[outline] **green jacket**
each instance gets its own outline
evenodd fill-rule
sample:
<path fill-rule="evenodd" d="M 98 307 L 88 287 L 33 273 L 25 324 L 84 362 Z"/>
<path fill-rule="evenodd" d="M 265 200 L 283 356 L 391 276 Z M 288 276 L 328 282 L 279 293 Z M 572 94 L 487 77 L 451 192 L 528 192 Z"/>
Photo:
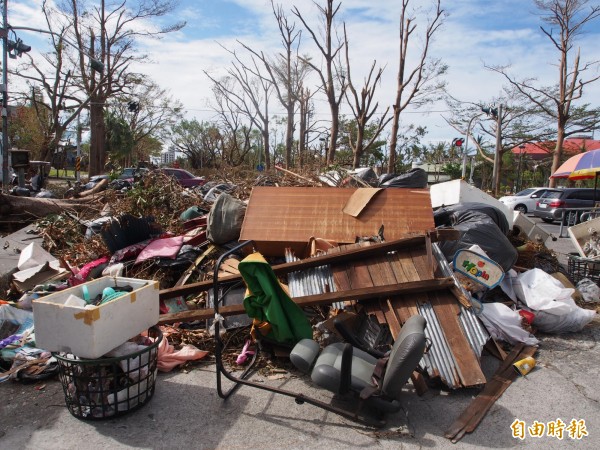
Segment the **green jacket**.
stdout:
<path fill-rule="evenodd" d="M 271 339 L 282 344 L 294 345 L 303 338 L 312 339 L 312 328 L 302 309 L 292 300 L 279 282 L 271 267 L 260 253 L 253 253 L 240 262 L 238 268 L 246 284 L 248 290 L 243 301 L 244 308 L 249 316 L 258 320 L 269 322 L 272 330 L 266 336 Z"/>

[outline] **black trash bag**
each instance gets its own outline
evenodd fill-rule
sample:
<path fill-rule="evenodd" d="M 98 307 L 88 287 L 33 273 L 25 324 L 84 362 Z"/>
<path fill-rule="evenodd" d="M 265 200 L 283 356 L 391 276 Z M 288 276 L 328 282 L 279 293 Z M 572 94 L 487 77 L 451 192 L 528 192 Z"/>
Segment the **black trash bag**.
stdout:
<path fill-rule="evenodd" d="M 460 250 L 467 249 L 473 245 L 477 245 L 485 251 L 488 257 L 500 265 L 505 272 L 511 269 L 518 259 L 518 254 L 517 250 L 511 243 L 503 232 L 489 216 L 481 212 L 473 211 L 467 212 L 459 213 L 458 220 L 452 225 L 454 229 L 460 231 L 460 236 L 458 240 L 454 241 L 446 241 L 439 243 L 439 247 L 448 261 L 452 261 L 456 252 Z"/>
<path fill-rule="evenodd" d="M 100 234 L 111 254 L 126 247 L 159 235 L 161 231 L 160 226 L 154 219 L 154 217 L 137 218 L 129 214 L 125 214 L 114 218 L 101 226 Z"/>
<path fill-rule="evenodd" d="M 434 221 L 436 227 L 445 226 L 453 226 L 455 223 L 469 221 L 469 217 L 468 213 L 475 212 L 482 213 L 491 218 L 500 229 L 505 236 L 509 231 L 509 226 L 507 218 L 498 208 L 484 203 L 476 202 L 467 202 L 448 206 L 444 206 L 438 209 L 434 213 Z"/>
<path fill-rule="evenodd" d="M 355 181 L 357 186 L 362 187 L 362 185 L 359 185 L 355 180 L 360 180 L 367 184 L 371 186 L 377 186 L 378 182 L 378 178 L 376 174 L 372 168 L 368 167 L 364 168 L 357 169 L 351 172 L 351 179 L 348 184 L 353 185 L 352 181 Z"/>
<path fill-rule="evenodd" d="M 403 174 L 389 178 L 386 178 L 387 176 L 380 177 L 379 187 L 389 188 L 387 187 L 410 188 L 426 188 L 428 184 L 428 176 L 426 171 L 420 168 L 414 168 Z"/>
<path fill-rule="evenodd" d="M 170 267 L 172 268 L 183 267 L 187 268 L 196 260 L 203 250 L 197 247 L 189 245 L 183 245 L 177 255 L 175 259 L 164 258 L 160 258 L 156 263 L 159 267 Z"/>

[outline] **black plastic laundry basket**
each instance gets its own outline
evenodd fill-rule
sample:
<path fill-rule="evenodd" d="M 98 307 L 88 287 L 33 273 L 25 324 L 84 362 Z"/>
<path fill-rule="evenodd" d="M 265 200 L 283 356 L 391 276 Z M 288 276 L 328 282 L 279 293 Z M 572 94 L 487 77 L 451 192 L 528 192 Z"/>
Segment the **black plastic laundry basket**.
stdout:
<path fill-rule="evenodd" d="M 139 408 L 149 401 L 154 393 L 157 370 L 158 354 L 158 346 L 163 337 L 159 327 L 153 327 L 148 330 L 148 336 L 153 340 L 141 338 L 146 341 L 141 343 L 145 348 L 133 353 L 117 357 L 93 359 L 81 359 L 71 354 L 59 353 L 53 353 L 59 364 L 59 377 L 63 387 L 66 404 L 71 414 L 78 418 L 88 420 L 98 420 L 120 416 Z"/>
<path fill-rule="evenodd" d="M 600 261 L 598 260 L 580 257 L 579 255 L 572 253 L 568 254 L 568 273 L 572 281 L 576 284 L 582 279 L 585 278 L 591 279 L 595 283 L 600 286 Z"/>

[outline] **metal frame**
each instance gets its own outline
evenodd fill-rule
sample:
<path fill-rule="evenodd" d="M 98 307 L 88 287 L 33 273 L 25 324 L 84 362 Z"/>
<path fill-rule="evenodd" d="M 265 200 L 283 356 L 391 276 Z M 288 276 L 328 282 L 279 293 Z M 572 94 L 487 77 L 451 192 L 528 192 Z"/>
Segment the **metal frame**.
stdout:
<path fill-rule="evenodd" d="M 220 256 L 214 268 L 213 285 L 213 303 L 215 315 L 214 324 L 215 354 L 217 382 L 217 390 L 219 397 L 226 400 L 243 385 L 248 386 L 294 398 L 295 402 L 300 405 L 307 403 L 321 408 L 360 423 L 370 426 L 381 427 L 385 425 L 385 421 L 376 421 L 375 419 L 363 418 L 358 415 L 364 403 L 360 400 L 357 409 L 353 412 L 336 407 L 305 395 L 301 393 L 293 392 L 254 382 L 247 379 L 253 372 L 254 366 L 261 348 L 260 341 L 257 342 L 257 350 L 254 355 L 248 366 L 239 377 L 235 376 L 224 367 L 222 357 L 224 345 L 220 335 L 219 304 L 223 299 L 219 297 L 219 287 L 218 272 L 221 265 L 225 258 L 234 253 L 253 243 L 253 241 L 249 240 L 242 243 L 231 249 Z M 225 391 L 222 382 L 222 376 L 235 383 Z"/>

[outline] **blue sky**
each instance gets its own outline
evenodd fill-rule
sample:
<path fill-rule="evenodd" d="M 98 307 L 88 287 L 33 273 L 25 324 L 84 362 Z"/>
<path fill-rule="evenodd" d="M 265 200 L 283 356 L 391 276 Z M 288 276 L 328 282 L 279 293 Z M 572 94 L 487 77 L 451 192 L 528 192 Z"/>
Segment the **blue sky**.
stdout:
<path fill-rule="evenodd" d="M 512 73 L 528 77 L 537 77 L 542 84 L 551 84 L 556 78 L 556 63 L 558 55 L 539 28 L 541 24 L 531 0 L 447 0 L 442 4 L 448 15 L 432 46 L 432 52 L 450 66 L 447 79 L 450 94 L 464 101 L 488 103 L 501 92 L 503 81 L 500 76 L 485 69 L 483 65 L 511 65 Z M 184 103 L 188 116 L 204 120 L 211 118 L 207 101 L 211 98 L 210 83 L 202 71 L 207 71 L 216 76 L 222 75 L 232 59 L 220 45 L 240 51 L 237 39 L 265 53 L 279 50 L 279 36 L 268 0 L 182 0 L 174 13 L 163 20 L 168 23 L 186 19 L 188 25 L 179 32 L 167 36 L 160 41 L 141 42 L 141 47 L 149 54 L 148 63 L 136 68 L 147 74 Z M 366 74 L 373 60 L 386 67 L 378 95 L 381 105 L 390 105 L 395 97 L 397 71 L 399 0 L 343 0 L 338 19 L 345 21 L 348 27 L 353 78 L 357 84 Z M 446 108 L 442 103 L 429 108 L 433 112 L 407 111 L 403 122 L 428 126 L 430 141 L 451 141 L 456 132 L 447 126 L 441 116 Z M 12 25 L 26 24 L 39 28 L 45 28 L 40 12 L 41 0 L 9 1 L 9 18 Z M 599 36 L 600 20 L 579 40 L 583 61 L 600 60 Z M 311 0 L 282 1 L 288 12 L 293 4 L 305 15 L 308 21 L 318 28 L 317 10 Z M 20 32 L 20 37 L 35 46 L 32 55 L 45 47 L 44 37 L 34 33 Z M 597 106 L 600 90 L 600 83 L 587 91 L 585 101 Z M 323 96 L 315 100 L 318 118 L 327 120 L 327 106 Z M 301 52 L 311 54 L 319 61 L 315 47 L 305 33 Z M 412 4 L 425 11 L 432 4 L 429 0 L 411 0 Z M 282 112 L 273 99 L 271 109 L 275 115 Z M 418 22 L 417 32 L 423 24 Z M 295 19 L 299 29 L 302 25 Z M 295 20 L 290 11 L 290 20 Z"/>

